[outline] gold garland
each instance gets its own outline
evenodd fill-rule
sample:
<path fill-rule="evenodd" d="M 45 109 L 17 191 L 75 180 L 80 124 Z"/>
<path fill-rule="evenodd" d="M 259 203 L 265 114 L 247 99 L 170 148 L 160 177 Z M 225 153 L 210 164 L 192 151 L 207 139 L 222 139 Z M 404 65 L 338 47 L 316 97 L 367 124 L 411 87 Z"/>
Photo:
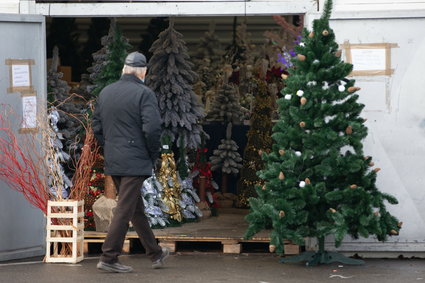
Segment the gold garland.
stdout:
<path fill-rule="evenodd" d="M 164 203 L 170 208 L 165 212 L 171 215 L 171 219 L 181 222 L 182 221 L 181 208 L 179 204 L 179 200 L 181 199 L 181 191 L 180 184 L 177 177 L 176 170 L 176 166 L 173 153 L 162 153 L 161 156 L 162 161 L 158 179 L 161 184 L 163 188 L 163 197 Z M 171 187 L 169 181 L 171 177 L 172 185 Z"/>

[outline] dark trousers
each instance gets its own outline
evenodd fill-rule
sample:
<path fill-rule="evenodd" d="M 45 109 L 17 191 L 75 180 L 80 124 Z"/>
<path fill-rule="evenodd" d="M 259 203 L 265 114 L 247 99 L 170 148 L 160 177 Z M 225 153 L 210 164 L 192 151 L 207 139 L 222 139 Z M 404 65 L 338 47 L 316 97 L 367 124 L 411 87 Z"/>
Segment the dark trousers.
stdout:
<path fill-rule="evenodd" d="M 132 177 L 134 176 L 111 176 L 118 191 L 118 201 L 110 227 L 106 238 L 102 247 L 102 252 L 101 261 L 108 263 L 114 263 L 118 261 L 118 257 L 121 253 L 126 234 L 129 226 L 129 221 L 131 221 L 148 256 L 153 261 L 158 260 L 163 252 L 159 246 L 151 229 L 144 211 L 144 206 L 141 194 L 141 187 L 146 177 L 142 176 Z"/>

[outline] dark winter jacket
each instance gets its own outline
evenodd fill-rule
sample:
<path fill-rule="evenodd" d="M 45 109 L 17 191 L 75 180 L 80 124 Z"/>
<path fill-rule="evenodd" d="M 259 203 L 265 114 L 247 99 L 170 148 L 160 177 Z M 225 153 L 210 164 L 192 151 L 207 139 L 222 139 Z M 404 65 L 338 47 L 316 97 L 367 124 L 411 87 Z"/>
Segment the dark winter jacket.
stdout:
<path fill-rule="evenodd" d="M 153 91 L 148 88 L 140 79 L 133 75 L 124 74 L 120 80 L 104 88 L 99 95 L 96 106 L 93 118 L 93 129 L 95 136 L 99 142 L 104 147 L 105 167 L 105 174 L 115 176 L 132 176 L 151 175 L 153 166 L 159 154 L 160 146 L 161 125 L 162 123 L 159 111 L 157 99 Z"/>

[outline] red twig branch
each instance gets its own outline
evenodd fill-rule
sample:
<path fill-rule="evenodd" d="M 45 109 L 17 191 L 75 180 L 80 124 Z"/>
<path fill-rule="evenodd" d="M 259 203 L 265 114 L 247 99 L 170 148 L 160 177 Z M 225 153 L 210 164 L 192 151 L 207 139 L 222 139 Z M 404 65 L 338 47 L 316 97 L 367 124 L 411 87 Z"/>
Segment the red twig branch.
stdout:
<path fill-rule="evenodd" d="M 43 158 L 37 153 L 36 138 L 23 135 L 19 143 L 15 133 L 11 129 L 10 124 L 6 118 L 13 114 L 9 109 L 8 113 L 0 113 L 0 179 L 4 182 L 11 188 L 23 194 L 29 203 L 43 211 L 46 215 L 47 209 L 47 202 L 50 197 L 49 188 L 47 184 L 47 180 L 45 174 L 47 168 L 44 165 Z"/>

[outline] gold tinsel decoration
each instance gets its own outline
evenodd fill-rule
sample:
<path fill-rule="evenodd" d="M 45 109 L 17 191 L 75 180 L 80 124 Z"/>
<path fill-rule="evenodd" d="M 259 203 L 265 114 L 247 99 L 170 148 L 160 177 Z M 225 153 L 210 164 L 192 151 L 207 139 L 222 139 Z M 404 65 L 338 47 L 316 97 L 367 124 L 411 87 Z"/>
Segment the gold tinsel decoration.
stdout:
<path fill-rule="evenodd" d="M 181 199 L 181 192 L 179 180 L 178 181 L 176 170 L 176 166 L 173 153 L 164 153 L 160 155 L 162 160 L 161 167 L 159 173 L 158 179 L 163 188 L 163 200 L 169 209 L 166 213 L 170 214 L 171 219 L 181 222 L 182 220 L 181 208 L 179 204 L 179 200 Z M 170 186 L 170 181 L 172 183 Z"/>

